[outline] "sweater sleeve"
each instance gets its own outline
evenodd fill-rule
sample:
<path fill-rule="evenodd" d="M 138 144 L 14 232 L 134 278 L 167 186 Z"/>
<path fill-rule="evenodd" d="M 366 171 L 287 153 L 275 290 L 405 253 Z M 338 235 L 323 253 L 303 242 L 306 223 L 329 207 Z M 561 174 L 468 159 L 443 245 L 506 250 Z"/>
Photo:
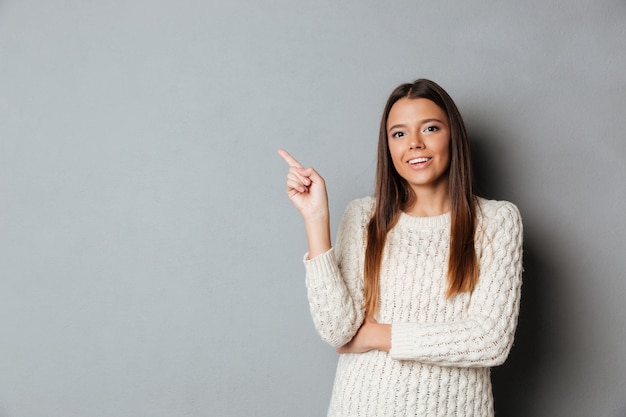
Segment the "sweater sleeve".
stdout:
<path fill-rule="evenodd" d="M 337 236 L 335 247 L 327 252 L 309 260 L 306 255 L 304 261 L 306 272 L 306 284 L 310 310 L 315 327 L 323 340 L 335 347 L 342 346 L 351 340 L 360 327 L 364 319 L 363 310 L 363 274 L 364 234 L 368 211 L 364 200 L 354 200 L 347 208 L 341 221 Z"/>
<path fill-rule="evenodd" d="M 470 297 L 466 316 L 458 321 L 439 323 L 392 323 L 392 346 L 390 352 L 392 358 L 400 360 L 412 360 L 444 366 L 471 367 L 486 367 L 499 365 L 504 362 L 512 346 L 517 322 L 521 293 L 523 234 L 521 219 L 518 209 L 512 203 L 502 202 L 494 213 L 484 213 L 483 227 L 480 222 L 477 231 L 477 241 L 480 271 L 478 283 Z"/>

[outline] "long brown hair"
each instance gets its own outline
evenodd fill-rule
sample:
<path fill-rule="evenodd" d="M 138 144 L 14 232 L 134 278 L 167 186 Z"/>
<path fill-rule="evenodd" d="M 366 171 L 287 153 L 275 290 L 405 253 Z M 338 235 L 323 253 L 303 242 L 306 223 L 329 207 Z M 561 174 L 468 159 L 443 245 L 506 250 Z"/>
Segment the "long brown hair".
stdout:
<path fill-rule="evenodd" d="M 442 109 L 447 116 L 450 126 L 450 165 L 448 171 L 449 193 L 451 205 L 451 230 L 450 251 L 448 265 L 448 283 L 447 298 L 459 293 L 473 290 L 478 280 L 478 263 L 474 245 L 476 218 L 472 181 L 471 157 L 468 138 L 462 118 L 454 102 L 444 89 L 434 82 L 426 79 L 419 79 L 414 82 L 400 85 L 391 94 L 385 106 L 380 125 L 376 176 L 374 212 L 367 229 L 367 242 L 364 265 L 364 275 L 365 311 L 368 316 L 373 316 L 378 309 L 379 295 L 379 276 L 384 247 L 387 235 L 397 222 L 402 211 L 408 209 L 415 201 L 416 196 L 409 185 L 397 172 L 394 167 L 388 145 L 387 122 L 391 107 L 402 98 L 416 99 L 421 98 L 429 99 Z"/>

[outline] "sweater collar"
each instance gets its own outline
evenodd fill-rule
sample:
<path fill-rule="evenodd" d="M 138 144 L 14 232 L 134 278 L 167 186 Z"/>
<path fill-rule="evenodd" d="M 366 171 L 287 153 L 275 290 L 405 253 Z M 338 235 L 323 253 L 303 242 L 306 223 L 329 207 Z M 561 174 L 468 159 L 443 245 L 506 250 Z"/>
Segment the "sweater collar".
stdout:
<path fill-rule="evenodd" d="M 436 216 L 423 217 L 413 216 L 406 213 L 402 212 L 398 221 L 398 225 L 401 225 L 414 228 L 437 228 L 445 226 L 449 226 L 451 223 L 451 212 Z"/>

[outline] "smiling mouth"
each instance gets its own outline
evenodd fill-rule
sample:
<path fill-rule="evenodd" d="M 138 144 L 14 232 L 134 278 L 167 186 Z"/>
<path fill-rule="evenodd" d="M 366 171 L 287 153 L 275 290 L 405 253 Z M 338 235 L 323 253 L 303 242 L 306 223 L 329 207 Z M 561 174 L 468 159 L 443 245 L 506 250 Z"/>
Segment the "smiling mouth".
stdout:
<path fill-rule="evenodd" d="M 427 162 L 432 158 L 423 157 L 419 157 L 421 158 L 415 158 L 408 161 L 409 165 L 413 165 L 421 163 Z"/>

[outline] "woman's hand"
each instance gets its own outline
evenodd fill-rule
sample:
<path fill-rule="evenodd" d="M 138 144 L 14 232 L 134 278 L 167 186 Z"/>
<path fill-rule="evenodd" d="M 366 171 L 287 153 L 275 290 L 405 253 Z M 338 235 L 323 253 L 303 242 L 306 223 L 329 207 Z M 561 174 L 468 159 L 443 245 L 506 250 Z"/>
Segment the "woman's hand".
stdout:
<path fill-rule="evenodd" d="M 336 350 L 339 354 L 348 353 L 364 353 L 373 350 L 379 350 L 389 352 L 391 345 L 391 324 L 380 324 L 368 316 L 352 340 L 345 345 Z"/>
<path fill-rule="evenodd" d="M 290 199 L 306 221 L 322 217 L 328 217 L 328 204 L 327 193 L 324 179 L 312 168 L 305 168 L 284 149 L 279 149 L 278 153 L 290 167 L 287 177 L 287 194 Z"/>
<path fill-rule="evenodd" d="M 287 177 L 287 195 L 301 214 L 305 222 L 309 248 L 309 259 L 326 252 L 331 248 L 330 233 L 330 219 L 327 192 L 324 179 L 312 168 L 305 168 L 285 150 L 279 148 L 278 153 L 290 167 Z"/>

